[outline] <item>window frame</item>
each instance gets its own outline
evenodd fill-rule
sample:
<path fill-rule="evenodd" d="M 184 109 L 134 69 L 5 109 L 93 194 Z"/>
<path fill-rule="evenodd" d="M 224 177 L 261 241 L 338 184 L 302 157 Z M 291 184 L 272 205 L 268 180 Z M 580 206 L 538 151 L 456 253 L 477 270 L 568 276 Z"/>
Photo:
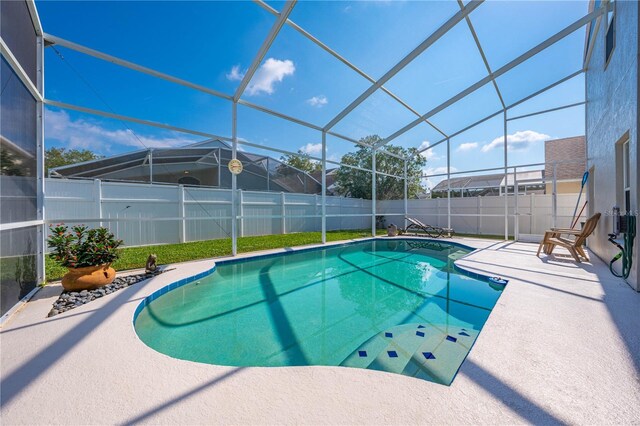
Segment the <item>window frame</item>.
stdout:
<path fill-rule="evenodd" d="M 606 16 L 604 16 L 605 20 L 604 37 L 604 49 L 605 59 L 604 70 L 606 70 L 616 49 L 616 40 L 617 36 L 616 25 L 617 16 L 616 9 L 616 0 L 609 0 L 609 6 L 611 6 L 611 10 L 607 12 Z M 610 51 L 607 51 L 607 40 L 609 36 L 610 29 L 614 33 L 610 36 L 612 37 L 612 46 Z"/>

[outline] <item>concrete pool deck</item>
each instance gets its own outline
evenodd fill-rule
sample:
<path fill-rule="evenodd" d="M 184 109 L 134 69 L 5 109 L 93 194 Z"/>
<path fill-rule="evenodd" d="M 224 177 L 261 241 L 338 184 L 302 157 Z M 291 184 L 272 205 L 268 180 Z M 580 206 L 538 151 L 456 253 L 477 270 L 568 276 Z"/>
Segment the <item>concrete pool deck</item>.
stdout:
<path fill-rule="evenodd" d="M 537 244 L 456 238 L 452 240 L 480 249 L 456 263 L 475 272 L 500 276 L 510 280 L 453 384 L 448 387 L 400 375 L 367 370 L 330 367 L 231 368 L 172 359 L 149 348 L 138 339 L 132 327 L 133 312 L 142 299 L 160 287 L 210 268 L 214 260 L 176 264 L 176 269 L 54 317 L 45 318 L 61 289 L 58 285 L 47 286 L 3 325 L 1 336 L 1 424 L 123 424 L 138 423 L 167 424 L 295 424 L 476 424 L 517 423 L 640 424 L 640 296 L 621 280 L 612 276 L 604 263 L 591 254 L 591 261 L 577 265 L 564 256 L 536 257 Z"/>

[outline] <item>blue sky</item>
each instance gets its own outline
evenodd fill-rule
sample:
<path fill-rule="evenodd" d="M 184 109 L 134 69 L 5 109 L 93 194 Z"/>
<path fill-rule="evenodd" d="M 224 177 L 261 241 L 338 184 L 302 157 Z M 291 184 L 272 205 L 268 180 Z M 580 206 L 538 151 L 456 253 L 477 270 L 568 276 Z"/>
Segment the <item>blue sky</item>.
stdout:
<path fill-rule="evenodd" d="M 45 32 L 232 95 L 274 22 L 274 16 L 252 2 L 82 2 L 37 1 L 38 10 Z M 230 102 L 59 47 L 63 60 L 50 48 L 45 53 L 46 98 L 231 137 L 231 107 Z M 460 9 L 454 1 L 298 2 L 290 18 L 371 76 L 377 79 Z M 322 126 L 370 86 L 369 82 L 286 25 L 272 46 L 242 98 Z M 545 2 L 487 1 L 470 15 L 492 71 L 497 69 L 587 13 L 587 1 Z M 464 20 L 385 85 L 420 113 L 425 113 L 488 74 Z M 89 149 L 108 155 L 154 146 L 179 146 L 201 138 L 54 108 L 47 109 L 46 145 Z M 580 30 L 497 79 L 507 105 L 581 68 L 585 31 Z M 509 123 L 509 164 L 521 164 L 544 160 L 543 140 L 584 134 L 584 109 L 578 107 Z M 302 149 L 318 157 L 321 133 L 239 106 L 238 136 L 254 143 L 295 151 Z M 385 137 L 416 118 L 383 91 L 376 92 L 333 129 L 356 139 L 373 133 Z M 498 117 L 451 139 L 452 167 L 457 171 L 502 166 L 502 119 Z M 501 108 L 493 85 L 489 84 L 431 118 L 434 123 L 450 134 Z M 580 76 L 512 110 L 514 116 L 584 100 L 584 79 Z M 423 123 L 392 142 L 404 146 L 426 146 L 441 140 L 441 135 Z M 429 172 L 439 172 L 447 165 L 444 144 L 426 154 Z M 331 137 L 328 141 L 328 157 L 337 160 L 355 147 L 349 142 Z M 276 9 L 283 3 L 269 2 Z"/>

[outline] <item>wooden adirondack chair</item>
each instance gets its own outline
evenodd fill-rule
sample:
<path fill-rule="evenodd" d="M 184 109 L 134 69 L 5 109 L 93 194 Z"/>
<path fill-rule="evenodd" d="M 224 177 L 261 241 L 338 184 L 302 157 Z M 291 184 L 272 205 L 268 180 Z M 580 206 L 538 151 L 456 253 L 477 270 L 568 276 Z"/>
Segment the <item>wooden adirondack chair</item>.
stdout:
<path fill-rule="evenodd" d="M 594 231 L 601 216 L 601 213 L 596 213 L 586 221 L 584 227 L 580 230 L 576 230 L 556 228 L 546 231 L 543 240 L 540 244 L 537 253 L 538 258 L 543 247 L 546 254 L 552 254 L 553 250 L 556 246 L 560 246 L 566 248 L 577 262 L 580 263 L 582 258 L 588 260 L 586 253 L 583 248 L 586 238 Z"/>

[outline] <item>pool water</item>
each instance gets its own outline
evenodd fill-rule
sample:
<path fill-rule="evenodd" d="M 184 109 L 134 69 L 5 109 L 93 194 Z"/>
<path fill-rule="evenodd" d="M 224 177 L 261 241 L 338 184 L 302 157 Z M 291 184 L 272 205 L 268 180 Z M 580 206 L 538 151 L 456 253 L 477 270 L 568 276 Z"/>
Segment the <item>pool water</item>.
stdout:
<path fill-rule="evenodd" d="M 470 249 L 442 242 L 378 239 L 324 248 L 218 264 L 213 274 L 177 288 L 150 302 L 135 319 L 135 329 L 142 341 L 159 352 L 181 359 L 228 366 L 293 366 L 316 365 L 354 367 L 392 372 L 450 385 L 504 288 L 483 279 L 476 279 L 455 269 L 453 262 L 468 253 Z"/>

